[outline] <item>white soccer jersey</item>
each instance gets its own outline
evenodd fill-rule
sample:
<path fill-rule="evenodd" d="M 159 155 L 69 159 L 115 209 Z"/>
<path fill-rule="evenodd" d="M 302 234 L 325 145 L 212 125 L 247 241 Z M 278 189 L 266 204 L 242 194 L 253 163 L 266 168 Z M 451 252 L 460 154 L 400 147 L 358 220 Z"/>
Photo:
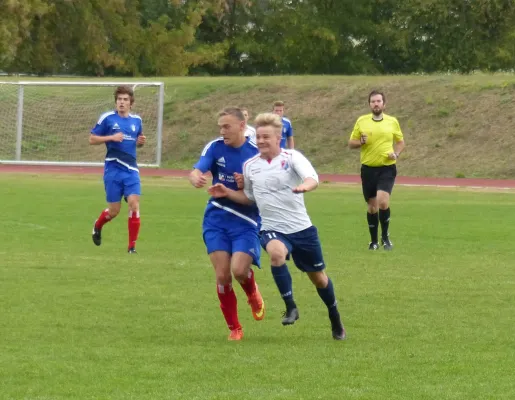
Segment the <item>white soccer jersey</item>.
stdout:
<path fill-rule="evenodd" d="M 262 230 L 271 230 L 286 234 L 294 233 L 309 228 L 312 224 L 305 207 L 303 194 L 294 193 L 292 189 L 296 187 L 309 177 L 315 179 L 318 183 L 318 176 L 315 170 L 307 158 L 296 150 L 282 150 L 281 154 L 269 161 L 257 155 L 245 162 L 243 170 L 244 176 L 244 192 L 249 199 L 256 202 L 262 219 Z"/>
<path fill-rule="evenodd" d="M 256 129 L 253 127 L 249 125 L 246 125 L 246 129 L 244 135 L 254 141 L 256 140 Z"/>

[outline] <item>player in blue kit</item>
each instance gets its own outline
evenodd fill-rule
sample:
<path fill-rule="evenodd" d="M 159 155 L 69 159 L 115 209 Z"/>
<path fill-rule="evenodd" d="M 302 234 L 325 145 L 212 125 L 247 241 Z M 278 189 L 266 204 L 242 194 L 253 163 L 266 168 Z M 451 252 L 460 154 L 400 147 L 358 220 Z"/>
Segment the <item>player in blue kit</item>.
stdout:
<path fill-rule="evenodd" d="M 260 220 L 258 209 L 255 205 L 242 205 L 227 199 L 218 199 L 210 198 L 204 213 L 203 226 L 203 237 L 210 259 L 215 271 L 218 297 L 220 301 L 220 307 L 230 331 L 229 340 L 242 340 L 243 330 L 238 318 L 237 301 L 232 285 L 232 275 L 239 282 L 246 294 L 255 320 L 263 320 L 265 312 L 265 305 L 256 283 L 251 265 L 259 266 L 260 252 L 259 232 Z M 218 121 L 221 137 L 208 143 L 203 150 L 200 158 L 189 177 L 191 184 L 198 189 L 204 187 L 208 181 L 204 173 L 211 172 L 213 184 L 220 183 L 232 189 L 237 190 L 235 174 L 241 174 L 244 162 L 259 153 L 257 147 L 251 139 L 244 136 L 246 123 L 242 111 L 234 106 L 220 111 Z"/>
<path fill-rule="evenodd" d="M 282 124 L 282 136 L 280 144 L 280 148 L 294 149 L 294 144 L 293 129 L 292 124 L 290 120 L 284 116 L 285 103 L 282 101 L 275 101 L 273 105 L 273 113 L 277 115 L 281 118 Z"/>
<path fill-rule="evenodd" d="M 114 92 L 115 106 L 115 111 L 107 112 L 101 115 L 96 125 L 91 131 L 89 141 L 90 145 L 98 145 L 105 144 L 107 149 L 104 171 L 104 184 L 108 206 L 100 215 L 94 225 L 92 236 L 93 241 L 97 246 L 101 246 L 101 234 L 103 226 L 119 214 L 121 207 L 121 199 L 125 196 L 129 209 L 128 230 L 129 236 L 128 253 L 136 253 L 135 247 L 140 227 L 139 201 L 141 192 L 139 172 L 136 160 L 136 148 L 144 145 L 146 139 L 142 132 L 142 121 L 139 116 L 130 113 L 134 100 L 134 93 L 131 87 L 125 86 L 118 86 Z"/>

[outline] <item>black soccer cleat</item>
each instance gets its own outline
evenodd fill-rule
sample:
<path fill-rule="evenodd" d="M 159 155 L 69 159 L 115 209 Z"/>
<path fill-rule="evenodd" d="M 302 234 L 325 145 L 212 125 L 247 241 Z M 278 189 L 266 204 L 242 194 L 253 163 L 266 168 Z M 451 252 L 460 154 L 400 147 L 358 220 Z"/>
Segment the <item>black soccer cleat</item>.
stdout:
<path fill-rule="evenodd" d="M 92 239 L 94 243 L 96 246 L 100 246 L 101 244 L 101 229 L 97 229 L 96 227 L 96 223 L 95 222 L 92 233 Z"/>
<path fill-rule="evenodd" d="M 344 340 L 346 337 L 346 332 L 344 327 L 341 321 L 340 313 L 336 310 L 329 312 L 329 316 L 331 323 L 332 337 L 336 340 Z"/>
<path fill-rule="evenodd" d="M 393 244 L 388 237 L 384 238 L 384 236 L 381 241 L 382 241 L 382 243 L 384 250 L 389 251 L 393 250 Z"/>
<path fill-rule="evenodd" d="M 378 243 L 374 242 L 370 242 L 372 243 L 369 243 L 369 245 L 368 249 L 371 250 L 378 250 L 379 248 L 379 247 Z"/>
<path fill-rule="evenodd" d="M 128 248 L 128 253 L 131 254 L 137 254 L 137 252 L 135 248 L 134 247 L 129 249 Z"/>
<path fill-rule="evenodd" d="M 288 309 L 284 312 L 282 321 L 282 325 L 286 326 L 287 325 L 292 325 L 296 322 L 295 321 L 299 319 L 299 313 L 297 308 L 296 307 L 294 308 Z"/>

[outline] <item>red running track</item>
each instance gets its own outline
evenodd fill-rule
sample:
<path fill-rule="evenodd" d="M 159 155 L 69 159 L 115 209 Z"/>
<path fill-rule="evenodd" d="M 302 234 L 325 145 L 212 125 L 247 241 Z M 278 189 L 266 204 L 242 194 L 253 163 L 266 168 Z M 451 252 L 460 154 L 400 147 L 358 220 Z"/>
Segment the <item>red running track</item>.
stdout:
<path fill-rule="evenodd" d="M 454 187 L 485 188 L 510 189 L 515 189 L 515 180 L 484 179 L 464 178 L 440 178 L 408 177 L 398 176 L 396 180 L 396 185 L 413 186 Z M 103 172 L 103 167 L 78 167 L 34 165 L 5 165 L 0 165 L 0 173 L 19 173 L 40 174 L 44 173 L 51 174 L 74 174 L 78 175 L 93 174 L 101 175 Z M 190 172 L 186 170 L 179 170 L 152 168 L 140 168 L 140 174 L 143 176 L 155 176 L 186 177 Z M 320 181 L 355 184 L 360 183 L 360 177 L 356 175 L 320 174 Z"/>

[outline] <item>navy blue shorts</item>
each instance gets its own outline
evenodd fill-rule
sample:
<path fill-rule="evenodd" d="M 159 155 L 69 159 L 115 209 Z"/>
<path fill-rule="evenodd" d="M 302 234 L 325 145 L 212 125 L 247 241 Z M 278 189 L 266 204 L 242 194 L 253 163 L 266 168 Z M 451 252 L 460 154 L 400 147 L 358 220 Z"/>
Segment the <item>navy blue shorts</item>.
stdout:
<path fill-rule="evenodd" d="M 323 257 L 321 245 L 319 238 L 317 229 L 314 225 L 304 230 L 291 234 L 285 234 L 274 231 L 260 231 L 260 239 L 261 245 L 265 250 L 268 243 L 272 240 L 278 240 L 284 244 L 288 250 L 287 260 L 291 255 L 296 266 L 300 270 L 304 272 L 317 272 L 325 269 L 325 263 Z"/>

